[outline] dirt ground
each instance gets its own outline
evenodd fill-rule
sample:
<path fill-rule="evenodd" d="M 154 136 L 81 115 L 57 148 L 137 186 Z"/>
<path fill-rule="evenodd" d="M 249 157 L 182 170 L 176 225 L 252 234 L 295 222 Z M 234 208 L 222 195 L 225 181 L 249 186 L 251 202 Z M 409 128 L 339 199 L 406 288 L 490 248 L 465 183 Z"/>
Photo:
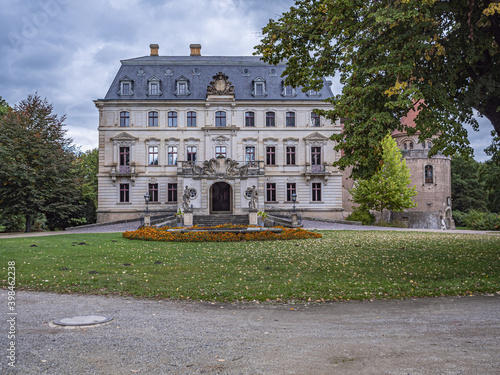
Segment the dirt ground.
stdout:
<path fill-rule="evenodd" d="M 155 301 L 120 297 L 61 295 L 46 293 L 17 292 L 16 299 L 17 312 L 15 348 L 17 356 L 15 369 L 8 366 L 5 351 L 0 360 L 0 373 L 37 374 L 318 374 L 500 374 L 500 295 L 453 298 L 441 298 L 394 301 L 353 302 L 312 305 L 215 304 L 204 302 Z M 114 317 L 110 323 L 84 328 L 64 328 L 51 323 L 57 319 L 83 315 L 101 315 Z M 7 291 L 1 290 L 0 297 L 3 313 L 0 326 L 1 348 L 8 348 Z"/>

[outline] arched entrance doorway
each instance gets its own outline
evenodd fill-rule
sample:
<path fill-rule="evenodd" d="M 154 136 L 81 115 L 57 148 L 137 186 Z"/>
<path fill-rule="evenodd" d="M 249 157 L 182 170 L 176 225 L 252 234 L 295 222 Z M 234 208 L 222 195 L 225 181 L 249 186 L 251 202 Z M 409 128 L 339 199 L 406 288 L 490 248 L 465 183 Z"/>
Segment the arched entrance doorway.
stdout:
<path fill-rule="evenodd" d="M 230 214 L 232 211 L 232 190 L 231 186 L 227 183 L 223 182 L 217 182 L 211 186 L 210 191 L 211 213 L 223 213 Z"/>

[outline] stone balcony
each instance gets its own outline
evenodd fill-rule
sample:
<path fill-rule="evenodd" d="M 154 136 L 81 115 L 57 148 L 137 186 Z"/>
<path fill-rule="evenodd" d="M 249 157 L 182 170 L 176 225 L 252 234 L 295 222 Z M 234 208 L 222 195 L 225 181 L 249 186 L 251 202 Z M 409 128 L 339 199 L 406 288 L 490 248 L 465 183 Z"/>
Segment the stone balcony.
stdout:
<path fill-rule="evenodd" d="M 331 174 L 331 172 L 327 170 L 327 164 L 323 164 L 321 165 L 306 165 L 305 168 L 306 168 L 304 173 L 303 174 L 306 178 L 307 181 L 314 177 L 319 177 L 324 178 L 326 182 Z"/>
<path fill-rule="evenodd" d="M 136 173 L 136 169 L 134 164 L 130 165 L 115 165 L 111 167 L 111 170 L 109 174 L 114 186 L 116 183 L 116 179 L 119 177 L 129 177 L 133 185 L 135 183 L 135 179 L 137 175 Z"/>

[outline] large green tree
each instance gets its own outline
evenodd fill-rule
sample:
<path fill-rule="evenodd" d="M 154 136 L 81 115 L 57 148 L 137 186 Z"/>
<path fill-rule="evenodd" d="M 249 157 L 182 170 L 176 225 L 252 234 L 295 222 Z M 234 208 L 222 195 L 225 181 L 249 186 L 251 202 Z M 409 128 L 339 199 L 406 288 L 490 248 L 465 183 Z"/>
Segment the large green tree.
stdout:
<path fill-rule="evenodd" d="M 71 139 L 65 137 L 64 118 L 54 114 L 52 105 L 35 94 L 22 101 L 12 110 L 0 118 L 0 208 L 5 215 L 24 215 L 26 219 L 26 230 L 29 231 L 32 221 L 41 214 L 45 215 L 50 228 L 62 227 L 68 224 L 73 215 L 79 208 L 79 194 L 76 184 L 73 154 L 70 150 Z"/>
<path fill-rule="evenodd" d="M 321 112 L 331 120 L 344 119 L 344 132 L 331 138 L 337 142 L 336 150 L 344 150 L 343 157 L 335 164 L 342 168 L 353 165 L 353 177 L 367 177 L 376 170 L 380 160 L 379 143 L 388 132 L 397 129 L 412 134 L 419 130 L 422 140 L 437 134 L 440 138 L 434 141 L 431 155 L 442 149 L 445 155 L 453 155 L 457 151 L 466 154 L 472 152 L 463 124 L 468 124 L 477 129 L 477 122 L 473 116 L 473 108 L 491 121 L 497 134 L 500 135 L 500 5 L 498 0 L 297 0 L 294 6 L 277 20 L 271 20 L 263 30 L 263 38 L 256 50 L 263 55 L 265 61 L 272 63 L 288 60 L 288 66 L 284 73 L 286 83 L 303 89 L 320 88 L 323 77 L 339 74 L 343 88 L 341 94 L 327 100 L 333 104 L 332 110 Z M 399 122 L 412 108 L 419 111 L 415 128 L 407 128 Z"/>
<path fill-rule="evenodd" d="M 80 151 L 76 152 L 76 159 L 75 164 L 77 183 L 79 187 L 81 195 L 82 209 L 81 219 L 85 219 L 85 223 L 94 223 L 97 217 L 96 215 L 98 196 L 98 182 L 97 178 L 99 157 L 98 149 L 96 148 L 82 152 Z"/>
<path fill-rule="evenodd" d="M 481 167 L 480 163 L 470 158 L 468 159 L 460 155 L 454 155 L 452 159 L 451 168 L 451 182 L 452 194 L 453 210 L 464 212 L 468 212 L 470 210 L 487 211 L 487 194 L 485 188 L 484 180 L 480 180 L 479 173 Z"/>
<path fill-rule="evenodd" d="M 411 198 L 417 194 L 415 186 L 411 187 L 407 186 L 411 183 L 411 178 L 410 171 L 406 164 L 397 145 L 395 140 L 389 134 L 381 141 L 382 157 L 382 164 L 369 179 L 360 179 L 356 181 L 354 188 L 350 190 L 353 202 L 359 204 L 360 209 L 376 210 L 381 212 L 381 217 L 384 209 L 395 211 L 402 211 L 407 208 L 416 207 L 416 202 Z"/>

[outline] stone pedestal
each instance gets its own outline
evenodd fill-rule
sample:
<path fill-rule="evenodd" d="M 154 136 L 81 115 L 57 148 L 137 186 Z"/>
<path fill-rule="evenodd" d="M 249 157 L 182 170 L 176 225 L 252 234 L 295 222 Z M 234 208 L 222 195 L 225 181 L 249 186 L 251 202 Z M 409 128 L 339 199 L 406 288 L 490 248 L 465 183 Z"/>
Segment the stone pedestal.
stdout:
<path fill-rule="evenodd" d="M 249 212 L 249 225 L 258 225 L 258 210 L 256 209 L 250 209 Z"/>
<path fill-rule="evenodd" d="M 292 213 L 291 216 L 291 220 L 292 224 L 291 222 L 292 227 L 297 228 L 295 227 L 299 227 L 298 218 L 298 214 L 296 213 Z"/>
<path fill-rule="evenodd" d="M 150 227 L 151 223 L 151 217 L 148 213 L 147 215 L 144 215 L 144 227 Z"/>
<path fill-rule="evenodd" d="M 193 211 L 189 210 L 190 211 L 184 211 L 183 220 L 184 218 L 183 226 L 185 227 L 189 227 L 193 226 Z"/>

